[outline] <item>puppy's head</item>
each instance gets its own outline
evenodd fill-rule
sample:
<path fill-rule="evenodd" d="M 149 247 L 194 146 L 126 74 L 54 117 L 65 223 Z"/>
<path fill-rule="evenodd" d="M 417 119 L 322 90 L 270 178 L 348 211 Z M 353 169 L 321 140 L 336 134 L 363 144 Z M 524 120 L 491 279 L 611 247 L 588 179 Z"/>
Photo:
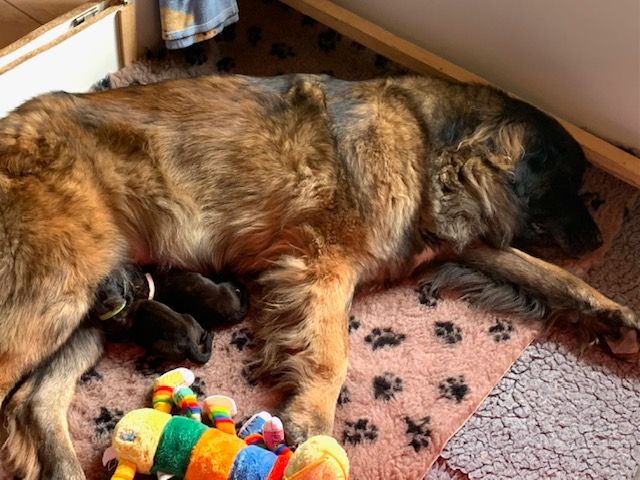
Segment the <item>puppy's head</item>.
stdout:
<path fill-rule="evenodd" d="M 158 302 L 144 299 L 136 301 L 131 309 L 130 316 L 133 322 L 132 329 L 132 336 L 136 343 L 146 348 L 148 352 L 167 360 L 180 361 L 187 359 L 199 363 L 206 363 L 212 355 L 212 333 L 204 330 L 201 326 L 191 315 L 178 313 L 167 306 Z"/>
<path fill-rule="evenodd" d="M 513 117 L 524 123 L 523 153 L 516 166 L 514 180 L 514 190 L 523 208 L 523 216 L 516 239 L 523 243 L 555 243 L 568 255 L 579 256 L 597 248 L 603 243 L 599 229 L 579 196 L 579 190 L 587 163 L 583 151 L 575 139 L 554 119 L 525 103 L 513 99 L 509 112 Z"/>
<path fill-rule="evenodd" d="M 128 339 L 132 326 L 132 322 L 129 316 L 134 301 L 140 297 L 141 290 L 140 285 L 145 279 L 135 265 L 127 264 L 114 269 L 110 274 L 101 281 L 94 295 L 94 302 L 88 314 L 91 319 L 98 322 L 102 327 L 109 340 L 114 341 L 123 341 Z"/>

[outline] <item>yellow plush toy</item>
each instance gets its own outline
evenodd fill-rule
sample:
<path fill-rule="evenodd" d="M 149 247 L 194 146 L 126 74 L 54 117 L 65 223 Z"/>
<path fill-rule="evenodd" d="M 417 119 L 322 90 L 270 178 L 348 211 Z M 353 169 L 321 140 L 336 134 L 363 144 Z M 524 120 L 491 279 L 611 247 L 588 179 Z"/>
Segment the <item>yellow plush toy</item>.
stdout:
<path fill-rule="evenodd" d="M 133 480 L 136 473 L 157 474 L 159 478 L 165 480 L 174 476 L 189 480 L 347 480 L 349 467 L 346 453 L 333 437 L 325 436 L 311 437 L 293 452 L 284 445 L 276 443 L 282 425 L 277 418 L 263 412 L 252 417 L 236 436 L 232 415 L 236 413 L 235 402 L 226 396 L 210 396 L 205 401 L 205 413 L 215 427 L 210 428 L 200 422 L 201 412 L 195 396 L 189 387 L 193 381 L 193 374 L 187 369 L 181 368 L 166 373 L 157 379 L 154 386 L 153 409 L 145 408 L 129 412 L 115 426 L 112 441 L 112 454 L 119 463 L 111 480 Z M 186 416 L 171 416 L 172 405 L 178 405 Z"/>

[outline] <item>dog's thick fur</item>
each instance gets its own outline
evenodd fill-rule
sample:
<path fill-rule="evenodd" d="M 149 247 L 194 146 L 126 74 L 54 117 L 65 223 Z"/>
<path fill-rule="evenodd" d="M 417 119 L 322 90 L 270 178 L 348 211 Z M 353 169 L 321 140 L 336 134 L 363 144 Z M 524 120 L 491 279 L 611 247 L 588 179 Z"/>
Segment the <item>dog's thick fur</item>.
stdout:
<path fill-rule="evenodd" d="M 241 274 L 258 273 L 263 292 L 256 334 L 260 349 L 252 366 L 256 376 L 270 375 L 288 396 L 283 411 L 290 441 L 331 430 L 336 400 L 347 369 L 347 313 L 356 286 L 406 278 L 423 252 L 455 254 L 475 269 L 519 284 L 550 308 L 575 309 L 598 319 L 608 328 L 639 327 L 636 313 L 606 298 L 571 274 L 509 247 L 513 239 L 546 233 L 569 252 L 581 253 L 600 245 L 599 232 L 577 195 L 586 161 L 578 145 L 555 121 L 530 106 L 485 86 L 456 84 L 421 76 L 350 83 L 323 76 L 299 75 L 265 79 L 236 76 L 209 77 L 81 95 L 57 93 L 30 100 L 0 122 L 0 398 L 4 398 L 21 376 L 36 368 L 24 384 L 31 389 L 34 375 L 56 362 L 37 367 L 44 358 L 74 352 L 78 327 L 102 278 L 129 259 L 188 269 L 229 269 Z M 18 473 L 33 478 L 46 471 L 46 478 L 74 479 L 84 477 L 73 458 L 66 429 L 60 428 L 53 439 L 61 452 L 67 446 L 65 462 L 48 459 L 39 445 L 32 445 L 25 459 L 16 452 L 29 437 L 14 432 L 4 449 Z M 38 394 L 18 388 L 14 397 L 38 399 Z M 62 363 L 69 377 L 80 371 Z M 16 407 L 11 399 L 5 409 L 10 416 Z"/>

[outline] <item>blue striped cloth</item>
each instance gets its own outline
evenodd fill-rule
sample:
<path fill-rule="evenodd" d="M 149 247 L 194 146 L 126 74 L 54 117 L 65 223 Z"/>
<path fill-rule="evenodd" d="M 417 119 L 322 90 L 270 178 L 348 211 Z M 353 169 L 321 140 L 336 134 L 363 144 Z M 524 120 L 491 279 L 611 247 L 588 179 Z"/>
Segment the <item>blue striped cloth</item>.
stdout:
<path fill-rule="evenodd" d="M 206 40 L 215 36 L 230 24 L 239 21 L 238 8 L 235 0 L 159 0 L 162 29 L 162 36 L 168 49 L 184 48 L 194 43 Z"/>

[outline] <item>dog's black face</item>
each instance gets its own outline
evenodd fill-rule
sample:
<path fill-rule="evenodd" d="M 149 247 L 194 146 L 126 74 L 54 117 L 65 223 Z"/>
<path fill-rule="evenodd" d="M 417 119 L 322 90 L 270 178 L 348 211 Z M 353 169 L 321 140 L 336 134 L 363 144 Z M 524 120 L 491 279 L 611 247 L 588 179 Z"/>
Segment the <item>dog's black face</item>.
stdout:
<path fill-rule="evenodd" d="M 522 243 L 536 244 L 554 242 L 568 255 L 579 256 L 597 248 L 603 243 L 599 229 L 579 196 L 579 190 L 587 163 L 581 147 L 558 122 L 530 106 L 523 103 L 526 117 L 526 129 L 523 155 L 516 167 L 514 189 L 524 209 L 523 221 L 516 240 Z"/>

